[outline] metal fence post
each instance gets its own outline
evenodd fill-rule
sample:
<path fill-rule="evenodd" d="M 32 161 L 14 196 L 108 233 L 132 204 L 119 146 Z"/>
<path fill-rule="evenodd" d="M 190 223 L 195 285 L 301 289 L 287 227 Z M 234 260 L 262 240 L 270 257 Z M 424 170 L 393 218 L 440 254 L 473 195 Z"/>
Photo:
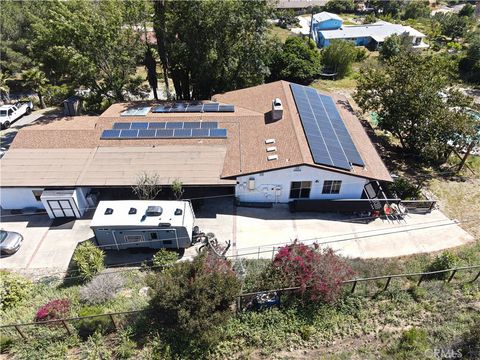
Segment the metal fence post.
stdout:
<path fill-rule="evenodd" d="M 274 258 L 275 247 L 272 247 L 272 261 Z"/>
<path fill-rule="evenodd" d="M 357 283 L 357 280 L 355 280 L 352 287 L 351 292 L 352 293 L 354 293 Z"/>
<path fill-rule="evenodd" d="M 258 247 L 257 260 L 259 259 L 260 253 L 260 247 Z"/>
<path fill-rule="evenodd" d="M 69 336 L 73 335 L 72 334 L 69 328 L 68 327 L 67 322 L 66 324 L 65 320 L 63 320 L 61 321 Z"/>
<path fill-rule="evenodd" d="M 117 325 L 114 319 L 113 314 L 110 314 L 109 316 L 113 325 L 115 331 L 119 330 L 118 329 Z"/>
<path fill-rule="evenodd" d="M 420 285 L 424 278 L 424 277 L 423 273 L 420 277 L 418 282 L 417 285 L 418 287 Z"/>
<path fill-rule="evenodd" d="M 454 277 L 457 271 L 458 270 L 453 270 L 452 273 L 448 279 L 447 281 L 449 284 Z"/>
<path fill-rule="evenodd" d="M 479 271 L 476 276 L 471 282 L 475 282 L 480 276 L 480 271 Z"/>
<path fill-rule="evenodd" d="M 21 331 L 19 326 L 17 325 L 14 326 L 17 331 L 23 339 L 27 339 L 27 338 L 23 332 Z"/>
<path fill-rule="evenodd" d="M 387 281 L 384 287 L 383 291 L 386 291 L 391 281 L 392 277 L 388 277 Z"/>

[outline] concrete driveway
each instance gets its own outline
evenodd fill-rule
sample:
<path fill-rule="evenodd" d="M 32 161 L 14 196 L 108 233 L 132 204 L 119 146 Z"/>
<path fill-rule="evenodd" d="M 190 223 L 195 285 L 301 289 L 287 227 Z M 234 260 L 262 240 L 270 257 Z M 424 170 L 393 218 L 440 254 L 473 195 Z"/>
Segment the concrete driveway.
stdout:
<path fill-rule="evenodd" d="M 52 221 L 46 214 L 36 215 L 18 215 L 2 214 L 1 221 L 1 228 L 8 231 L 14 231 L 20 233 L 24 238 L 22 245 L 16 254 L 8 256 L 2 256 L 0 260 L 0 268 L 7 269 L 24 270 L 28 272 L 42 272 L 50 273 L 54 271 L 65 271 L 68 267 L 73 253 L 78 243 L 87 239 L 91 238 L 93 234 L 89 227 L 90 219 L 82 219 L 57 227 L 52 227 Z"/>
<path fill-rule="evenodd" d="M 217 200 L 206 203 L 197 215 L 197 223 L 203 231 L 213 231 L 219 240 L 232 240 L 233 245 L 229 255 L 251 258 L 271 258 L 278 247 L 290 243 L 296 239 L 309 244 L 318 243 L 324 247 L 331 247 L 343 256 L 366 258 L 395 257 L 419 253 L 432 252 L 462 245 L 474 240 L 472 236 L 438 210 L 426 215 L 410 214 L 402 221 L 391 221 L 379 219 L 369 223 L 359 222 L 351 217 L 335 214 L 299 213 L 290 213 L 287 205 L 277 205 L 269 209 L 243 208 L 234 208 L 231 201 Z"/>

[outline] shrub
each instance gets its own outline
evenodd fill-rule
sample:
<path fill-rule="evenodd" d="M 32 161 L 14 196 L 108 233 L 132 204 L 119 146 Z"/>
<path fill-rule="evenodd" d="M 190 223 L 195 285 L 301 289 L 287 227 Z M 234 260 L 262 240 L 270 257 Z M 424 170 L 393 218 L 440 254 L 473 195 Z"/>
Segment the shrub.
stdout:
<path fill-rule="evenodd" d="M 150 302 L 152 312 L 160 324 L 165 325 L 174 331 L 165 332 L 167 339 L 180 351 L 185 351 L 190 343 L 196 343 L 195 348 L 199 351 L 206 351 L 219 341 L 219 326 L 225 323 L 233 312 L 231 306 L 239 293 L 241 285 L 232 269 L 229 261 L 217 257 L 207 252 L 203 252 L 191 262 L 182 262 L 177 264 L 168 271 L 154 274 L 149 280 L 149 284 L 152 289 L 153 296 Z"/>
<path fill-rule="evenodd" d="M 130 339 L 131 334 L 129 332 L 125 331 L 121 331 L 118 336 L 120 341 L 119 342 L 116 347 L 115 354 L 117 359 L 128 359 L 132 357 L 134 355 L 136 346 L 135 342 Z"/>
<path fill-rule="evenodd" d="M 388 190 L 394 193 L 399 198 L 404 200 L 417 199 L 421 198 L 421 187 L 413 184 L 411 181 L 405 178 L 397 178 L 394 182 L 388 185 Z"/>
<path fill-rule="evenodd" d="M 337 78 L 342 78 L 349 74 L 351 70 L 352 64 L 355 60 L 357 56 L 357 51 L 355 46 L 352 42 L 344 40 L 338 40 L 336 39 L 331 41 L 330 45 L 322 50 L 322 56 L 321 61 L 324 67 L 337 74 Z"/>
<path fill-rule="evenodd" d="M 79 320 L 75 325 L 77 329 L 79 336 L 83 339 L 85 339 L 97 332 L 101 334 L 105 334 L 110 332 L 114 330 L 113 324 L 109 316 L 102 316 L 100 317 L 90 318 Z M 101 315 L 105 312 L 103 308 L 99 306 L 85 306 L 78 311 L 78 316 L 81 317 L 97 315 Z"/>
<path fill-rule="evenodd" d="M 13 307 L 15 306 L 27 298 L 30 294 L 33 286 L 31 282 L 27 279 L 19 275 L 6 271 L 0 271 L 0 309 Z"/>
<path fill-rule="evenodd" d="M 402 359 L 425 358 L 424 357 L 429 347 L 427 333 L 425 330 L 417 328 L 412 328 L 408 330 L 403 332 L 395 349 L 391 349 L 391 354 L 395 356 L 393 358 Z"/>
<path fill-rule="evenodd" d="M 425 271 L 430 272 L 445 270 L 450 269 L 454 267 L 458 261 L 458 257 L 449 251 L 445 251 L 441 254 L 436 256 L 435 258 Z M 428 276 L 428 278 L 433 279 L 445 279 L 449 276 L 449 272 L 443 272 L 445 273 L 433 274 Z"/>
<path fill-rule="evenodd" d="M 97 304 L 105 302 L 114 298 L 117 293 L 121 290 L 125 283 L 124 278 L 120 274 L 116 273 L 102 273 L 97 275 L 88 283 L 81 288 L 79 293 L 81 301 L 92 304 Z"/>
<path fill-rule="evenodd" d="M 96 332 L 90 336 L 87 341 L 83 344 L 82 349 L 82 359 L 90 360 L 105 359 L 112 359 L 112 352 L 109 347 L 106 343 L 104 338 L 100 332 Z"/>
<path fill-rule="evenodd" d="M 368 57 L 368 54 L 366 49 L 362 47 L 358 47 L 357 49 L 356 47 L 355 60 L 356 62 L 360 62 L 364 60 Z"/>
<path fill-rule="evenodd" d="M 351 278 L 354 273 L 350 266 L 339 256 L 335 254 L 333 250 L 329 248 L 325 250 L 319 250 L 317 245 L 311 247 L 301 244 L 295 242 L 294 244 L 281 247 L 273 260 L 271 278 L 276 285 L 282 287 L 292 287 L 299 286 L 301 294 L 307 299 L 313 301 L 320 300 L 329 303 L 336 301 L 340 296 L 342 292 L 342 282 Z"/>
<path fill-rule="evenodd" d="M 0 336 L 0 353 L 3 353 L 1 354 L 8 352 L 14 343 L 14 337 L 7 335 L 3 334 L 1 335 Z"/>
<path fill-rule="evenodd" d="M 59 319 L 63 318 L 67 316 L 70 310 L 70 299 L 56 299 L 58 300 L 53 300 L 45 304 L 38 309 L 35 317 L 35 321 L 43 321 Z"/>
<path fill-rule="evenodd" d="M 178 259 L 178 255 L 176 252 L 167 250 L 165 249 L 160 249 L 153 257 L 153 265 L 156 269 L 161 270 L 162 270 L 166 267 L 168 267 L 175 263 Z"/>
<path fill-rule="evenodd" d="M 74 262 L 82 279 L 85 281 L 91 280 L 93 276 L 104 269 L 104 263 L 105 253 L 91 242 L 87 241 L 79 245 L 75 251 L 73 257 Z"/>

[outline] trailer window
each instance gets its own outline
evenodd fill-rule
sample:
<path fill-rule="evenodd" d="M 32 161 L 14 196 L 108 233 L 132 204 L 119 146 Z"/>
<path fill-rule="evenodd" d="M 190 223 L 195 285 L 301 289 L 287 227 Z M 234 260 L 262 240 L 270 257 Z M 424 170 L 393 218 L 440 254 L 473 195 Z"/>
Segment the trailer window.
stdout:
<path fill-rule="evenodd" d="M 156 232 L 152 232 L 151 234 L 150 232 L 150 239 L 153 240 L 157 240 L 158 238 L 157 234 Z"/>
<path fill-rule="evenodd" d="M 164 240 L 163 244 L 164 242 L 164 245 L 171 245 L 172 244 L 172 240 Z"/>
<path fill-rule="evenodd" d="M 132 243 L 136 242 L 140 242 L 144 241 L 144 237 L 141 235 L 125 235 L 124 238 L 126 242 L 132 242 Z"/>

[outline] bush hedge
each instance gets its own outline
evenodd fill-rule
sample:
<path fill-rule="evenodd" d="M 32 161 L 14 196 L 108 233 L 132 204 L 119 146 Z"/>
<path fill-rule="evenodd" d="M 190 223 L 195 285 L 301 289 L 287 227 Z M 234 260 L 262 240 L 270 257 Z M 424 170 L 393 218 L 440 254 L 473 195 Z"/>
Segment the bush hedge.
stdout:
<path fill-rule="evenodd" d="M 70 311 L 70 299 L 57 299 L 49 302 L 43 305 L 38 309 L 35 317 L 35 321 L 45 321 L 52 320 L 61 319 L 67 316 Z"/>
<path fill-rule="evenodd" d="M 19 275 L 6 271 L 1 270 L 0 273 L 0 309 L 7 309 L 13 307 L 17 305 L 24 300 L 28 298 L 34 285 L 31 282 L 31 281 Z"/>
<path fill-rule="evenodd" d="M 104 251 L 97 247 L 90 241 L 87 241 L 80 244 L 76 249 L 73 256 L 73 260 L 81 278 L 85 281 L 91 280 L 94 276 L 96 274 L 104 269 L 104 261 L 105 255 Z"/>
<path fill-rule="evenodd" d="M 75 323 L 75 327 L 76 327 L 79 335 L 82 339 L 86 339 L 92 335 L 96 332 L 98 332 L 101 334 L 105 334 L 114 331 L 114 326 L 109 316 L 100 316 L 102 317 L 89 318 L 80 320 Z M 77 315 L 80 317 L 99 315 L 104 314 L 105 310 L 100 306 L 86 306 L 81 308 Z"/>

